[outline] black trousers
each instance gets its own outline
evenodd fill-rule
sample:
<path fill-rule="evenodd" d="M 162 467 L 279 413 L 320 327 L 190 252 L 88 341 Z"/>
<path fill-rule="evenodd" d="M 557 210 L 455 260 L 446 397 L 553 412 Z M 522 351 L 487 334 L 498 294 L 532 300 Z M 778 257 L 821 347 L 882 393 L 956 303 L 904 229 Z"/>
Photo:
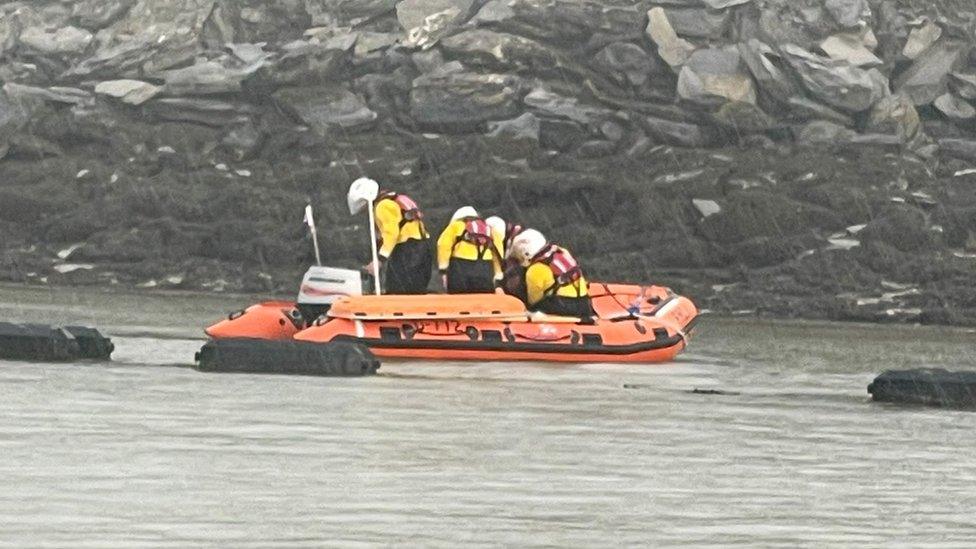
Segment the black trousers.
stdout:
<path fill-rule="evenodd" d="M 483 260 L 470 260 L 451 258 L 447 272 L 447 290 L 448 294 L 471 293 L 494 293 L 494 272 L 492 262 Z"/>
<path fill-rule="evenodd" d="M 411 240 L 398 244 L 394 249 L 387 262 L 386 269 L 385 292 L 389 294 L 422 294 L 427 292 L 432 270 L 432 264 L 433 258 L 429 239 L 422 240 Z"/>
<path fill-rule="evenodd" d="M 506 268 L 503 279 L 502 286 L 506 294 L 519 298 L 522 302 L 527 302 L 527 291 L 525 278 L 526 268 L 519 265 L 511 265 Z"/>
<path fill-rule="evenodd" d="M 554 295 L 542 300 L 533 307 L 533 310 L 552 315 L 576 317 L 586 320 L 591 319 L 593 315 L 592 303 L 589 296 L 574 298 Z"/>

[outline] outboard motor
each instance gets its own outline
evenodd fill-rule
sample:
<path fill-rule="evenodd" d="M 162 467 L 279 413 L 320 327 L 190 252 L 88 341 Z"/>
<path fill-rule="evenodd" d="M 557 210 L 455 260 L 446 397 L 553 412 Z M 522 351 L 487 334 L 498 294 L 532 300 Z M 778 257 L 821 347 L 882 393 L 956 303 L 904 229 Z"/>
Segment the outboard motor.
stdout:
<path fill-rule="evenodd" d="M 341 297 L 363 295 L 364 287 L 364 276 L 360 271 L 356 270 L 319 266 L 311 266 L 304 276 L 297 300 L 297 307 L 306 323 L 311 323 L 320 316 L 327 313 L 333 303 Z"/>

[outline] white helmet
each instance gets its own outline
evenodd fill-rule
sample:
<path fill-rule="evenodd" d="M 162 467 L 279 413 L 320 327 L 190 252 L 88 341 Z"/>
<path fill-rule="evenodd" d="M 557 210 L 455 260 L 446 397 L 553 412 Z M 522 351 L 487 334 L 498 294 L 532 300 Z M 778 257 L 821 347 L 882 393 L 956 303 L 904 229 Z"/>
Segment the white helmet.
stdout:
<path fill-rule="evenodd" d="M 451 221 L 455 221 L 460 219 L 469 218 L 475 218 L 480 217 L 478 213 L 473 207 L 469 206 L 465 206 L 458 209 L 452 216 Z"/>
<path fill-rule="evenodd" d="M 354 180 L 350 187 L 347 196 L 347 203 L 351 214 L 356 214 L 363 210 L 365 207 L 376 199 L 379 193 L 379 186 L 376 181 L 365 177 Z"/>
<path fill-rule="evenodd" d="M 527 229 L 516 236 L 509 251 L 509 256 L 517 261 L 524 266 L 528 266 L 529 262 L 546 248 L 548 242 L 545 236 L 535 229 Z"/>
<path fill-rule="evenodd" d="M 505 221 L 498 216 L 490 216 L 485 220 L 495 235 L 500 238 L 505 238 L 507 230 L 507 225 Z"/>

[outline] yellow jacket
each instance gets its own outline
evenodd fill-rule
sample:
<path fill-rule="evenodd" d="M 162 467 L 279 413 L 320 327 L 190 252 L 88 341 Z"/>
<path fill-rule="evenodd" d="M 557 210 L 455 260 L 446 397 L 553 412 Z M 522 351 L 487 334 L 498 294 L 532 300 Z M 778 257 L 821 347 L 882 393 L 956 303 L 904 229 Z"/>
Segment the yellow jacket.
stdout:
<path fill-rule="evenodd" d="M 583 297 L 588 296 L 588 283 L 582 275 L 576 282 L 560 287 L 552 292 L 552 288 L 556 282 L 555 277 L 550 267 L 544 263 L 538 262 L 529 266 L 526 272 L 527 306 L 532 307 L 544 299 L 553 295 L 571 298 Z"/>
<path fill-rule="evenodd" d="M 400 226 L 403 219 L 403 215 L 399 205 L 394 200 L 387 198 L 382 198 L 375 202 L 375 217 L 380 243 L 379 254 L 383 259 L 388 259 L 396 245 L 411 240 L 425 240 L 428 235 L 421 221 L 409 221 Z"/>
<path fill-rule="evenodd" d="M 447 271 L 451 258 L 492 261 L 495 279 L 500 280 L 503 274 L 501 263 L 501 258 L 497 257 L 492 248 L 488 247 L 479 253 L 478 246 L 462 239 L 466 225 L 466 220 L 461 219 L 450 222 L 440 236 L 437 242 L 437 254 L 438 270 Z M 503 235 L 497 235 L 493 230 L 492 239 L 496 249 L 500 250 L 503 245 Z"/>

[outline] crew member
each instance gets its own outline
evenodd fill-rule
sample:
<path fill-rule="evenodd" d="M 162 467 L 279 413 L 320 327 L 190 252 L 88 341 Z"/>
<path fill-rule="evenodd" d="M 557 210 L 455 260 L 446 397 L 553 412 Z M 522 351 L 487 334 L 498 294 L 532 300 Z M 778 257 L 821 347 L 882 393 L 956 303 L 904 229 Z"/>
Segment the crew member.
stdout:
<path fill-rule="evenodd" d="M 377 233 L 379 267 L 385 266 L 385 292 L 392 294 L 419 294 L 426 293 L 431 273 L 432 254 L 430 244 L 430 237 L 423 223 L 423 214 L 415 202 L 407 196 L 391 191 L 381 191 L 376 182 L 367 178 L 360 178 L 351 185 L 347 197 L 350 212 L 355 215 L 371 203 L 374 210 Z M 363 268 L 372 275 L 376 266 L 372 262 Z"/>
<path fill-rule="evenodd" d="M 500 235 L 496 235 L 489 224 L 479 216 L 478 212 L 471 206 L 464 206 L 455 212 L 450 222 L 439 237 L 437 244 L 437 261 L 443 284 L 448 293 L 489 293 L 494 291 L 502 279 L 501 256 L 498 247 L 502 244 Z"/>
<path fill-rule="evenodd" d="M 539 232 L 529 228 L 514 238 L 512 246 L 512 255 L 526 268 L 525 279 L 527 296 L 526 303 L 529 309 L 553 315 L 577 317 L 589 321 L 593 314 L 591 301 L 588 294 L 588 285 L 578 263 L 568 251 L 551 243 Z"/>
<path fill-rule="evenodd" d="M 527 301 L 525 282 L 525 268 L 512 255 L 512 243 L 515 237 L 524 230 L 522 225 L 507 222 L 499 216 L 491 216 L 485 220 L 491 227 L 496 239 L 499 255 L 504 258 L 502 262 L 502 277 L 501 287 L 505 294 L 520 298 L 523 302 Z"/>

